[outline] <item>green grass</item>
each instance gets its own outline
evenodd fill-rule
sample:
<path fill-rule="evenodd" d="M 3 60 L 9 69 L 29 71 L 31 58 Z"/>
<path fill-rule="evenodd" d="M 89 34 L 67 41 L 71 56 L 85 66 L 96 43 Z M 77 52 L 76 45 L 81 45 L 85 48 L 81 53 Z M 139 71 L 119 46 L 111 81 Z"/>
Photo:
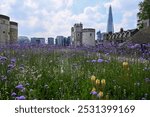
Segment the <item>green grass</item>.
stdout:
<path fill-rule="evenodd" d="M 57 50 L 49 50 L 45 48 L 40 49 L 39 48 L 35 48 L 31 49 L 8 49 L 1 53 L 2 56 L 6 56 L 8 59 L 2 64 L 0 64 L 0 76 L 5 76 L 8 78 L 5 80 L 0 79 L 0 100 L 12 100 L 16 98 L 10 95 L 14 92 L 19 96 L 24 95 L 27 100 L 31 100 L 35 99 L 42 100 L 50 100 L 54 99 L 63 100 L 74 100 L 81 99 L 79 100 L 102 99 L 106 99 L 106 95 L 109 95 L 109 100 L 126 100 L 124 99 L 138 100 L 143 98 L 150 99 L 150 82 L 145 82 L 145 78 L 149 78 L 150 74 L 149 70 L 142 70 L 146 67 L 150 68 L 149 63 L 129 62 L 129 70 L 123 69 L 122 62 L 118 61 L 113 58 L 112 57 L 109 63 L 106 62 L 100 63 L 87 62 L 91 60 L 100 58 L 94 53 L 88 53 L 84 51 Z M 106 84 L 103 89 L 100 85 L 96 92 L 103 91 L 103 97 L 99 98 L 90 94 L 91 91 L 94 86 L 92 84 L 90 79 L 92 75 L 95 75 L 97 79 L 106 79 Z M 10 58 L 16 58 L 15 68 L 14 68 L 7 74 L 7 67 L 10 62 Z M 22 84 L 25 88 L 23 92 L 15 88 L 18 84 Z M 24 69 L 22 72 L 20 69 L 20 65 L 24 64 Z M 102 55 L 101 57 L 102 59 L 107 58 Z M 28 83 L 30 85 L 25 85 Z"/>

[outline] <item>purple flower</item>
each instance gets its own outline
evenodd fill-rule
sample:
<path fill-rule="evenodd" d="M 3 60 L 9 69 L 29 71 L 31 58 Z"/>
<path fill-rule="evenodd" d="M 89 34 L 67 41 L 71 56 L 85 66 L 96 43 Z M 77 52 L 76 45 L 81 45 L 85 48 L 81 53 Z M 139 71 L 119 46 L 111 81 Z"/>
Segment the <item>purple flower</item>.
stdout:
<path fill-rule="evenodd" d="M 2 56 L 0 56 L 0 63 L 3 64 L 4 64 L 7 59 L 6 57 Z"/>
<path fill-rule="evenodd" d="M 94 63 L 98 61 L 95 60 L 90 61 Z"/>
<path fill-rule="evenodd" d="M 109 63 L 111 61 L 105 60 L 106 63 Z"/>
<path fill-rule="evenodd" d="M 12 58 L 14 59 L 11 59 L 11 63 L 13 64 L 16 63 L 16 59 Z"/>
<path fill-rule="evenodd" d="M 9 70 L 14 68 L 14 65 L 13 64 L 9 64 L 8 67 Z"/>
<path fill-rule="evenodd" d="M 11 95 L 13 97 L 15 97 L 17 95 L 14 91 Z"/>
<path fill-rule="evenodd" d="M 23 90 L 24 88 L 22 84 L 20 84 L 15 87 L 18 89 Z"/>
<path fill-rule="evenodd" d="M 105 60 L 101 59 L 98 59 L 97 62 L 99 63 L 101 63 Z"/>
<path fill-rule="evenodd" d="M 106 53 L 105 56 L 109 55 L 109 53 Z"/>
<path fill-rule="evenodd" d="M 18 100 L 25 100 L 26 99 L 25 96 L 20 96 L 15 98 Z"/>
<path fill-rule="evenodd" d="M 12 70 L 7 70 L 7 73 L 10 73 L 11 71 Z"/>
<path fill-rule="evenodd" d="M 145 78 L 145 82 L 148 82 L 146 83 L 150 82 L 150 79 L 149 78 Z"/>
<path fill-rule="evenodd" d="M 150 68 L 146 67 L 142 70 L 145 71 L 149 71 L 150 69 Z"/>
<path fill-rule="evenodd" d="M 24 67 L 24 64 L 21 64 L 20 67 Z"/>
<path fill-rule="evenodd" d="M 1 76 L 1 80 L 4 81 L 8 78 L 5 76 Z"/>
<path fill-rule="evenodd" d="M 19 67 L 19 70 L 22 71 L 24 70 L 24 67 Z"/>
<path fill-rule="evenodd" d="M 6 61 L 7 59 L 7 57 L 1 56 L 0 57 L 0 61 Z"/>
<path fill-rule="evenodd" d="M 91 93 L 89 94 L 96 95 L 97 95 L 97 92 L 95 91 L 91 91 Z"/>

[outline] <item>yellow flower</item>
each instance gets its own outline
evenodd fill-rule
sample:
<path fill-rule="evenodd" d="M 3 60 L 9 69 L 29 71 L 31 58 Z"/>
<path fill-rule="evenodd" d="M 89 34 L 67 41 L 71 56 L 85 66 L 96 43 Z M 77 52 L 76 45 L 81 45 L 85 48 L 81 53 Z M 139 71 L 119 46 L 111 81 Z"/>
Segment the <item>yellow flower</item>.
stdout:
<path fill-rule="evenodd" d="M 95 81 L 96 79 L 96 78 L 93 74 L 91 77 L 91 81 Z"/>
<path fill-rule="evenodd" d="M 129 65 L 128 62 L 123 62 L 123 68 L 125 69 L 129 69 Z"/>
<path fill-rule="evenodd" d="M 101 90 L 98 94 L 98 97 L 103 97 L 103 92 Z"/>
<path fill-rule="evenodd" d="M 103 79 L 102 78 L 101 83 L 103 86 L 106 85 L 106 81 L 107 80 Z"/>
<path fill-rule="evenodd" d="M 96 91 L 96 88 L 94 86 L 91 92 Z"/>
<path fill-rule="evenodd" d="M 98 78 L 96 81 L 96 85 L 99 85 L 100 84 L 100 80 Z"/>

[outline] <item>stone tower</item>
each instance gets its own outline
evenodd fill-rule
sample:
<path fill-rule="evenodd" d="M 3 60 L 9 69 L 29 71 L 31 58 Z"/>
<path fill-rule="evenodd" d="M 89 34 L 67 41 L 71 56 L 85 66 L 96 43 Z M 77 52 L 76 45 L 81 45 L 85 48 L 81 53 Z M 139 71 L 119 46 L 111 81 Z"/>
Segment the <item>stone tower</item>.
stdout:
<path fill-rule="evenodd" d="M 11 21 L 10 22 L 10 44 L 12 44 L 17 43 L 18 33 L 18 23 Z"/>
<path fill-rule="evenodd" d="M 10 30 L 10 21 L 9 23 L 10 18 L 9 17 L 4 15 L 0 15 L 0 45 L 8 44 L 10 39 L 10 34 L 9 36 Z"/>
<path fill-rule="evenodd" d="M 90 28 L 86 28 L 82 30 L 82 45 L 85 46 L 95 46 L 95 29 Z"/>
<path fill-rule="evenodd" d="M 83 24 L 79 23 L 80 24 L 74 24 L 74 27 L 71 28 L 71 35 L 73 43 L 73 44 L 75 47 L 78 46 L 82 46 L 82 34 Z"/>
<path fill-rule="evenodd" d="M 114 33 L 114 29 L 113 20 L 112 9 L 110 4 L 108 17 L 107 28 L 107 33 Z"/>
<path fill-rule="evenodd" d="M 11 19 L 7 16 L 3 15 L 0 14 L 0 45 L 10 44 L 14 43 L 13 44 L 17 42 L 18 36 L 18 24 L 15 22 L 9 20 Z"/>

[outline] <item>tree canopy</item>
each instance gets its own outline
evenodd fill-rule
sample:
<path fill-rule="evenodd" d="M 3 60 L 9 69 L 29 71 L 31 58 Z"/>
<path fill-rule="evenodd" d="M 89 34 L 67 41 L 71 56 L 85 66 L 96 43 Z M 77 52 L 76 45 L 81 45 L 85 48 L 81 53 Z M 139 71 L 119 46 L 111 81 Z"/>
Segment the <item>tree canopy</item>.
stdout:
<path fill-rule="evenodd" d="M 139 9 L 140 11 L 138 15 L 139 15 L 139 19 L 141 20 L 150 19 L 150 0 L 144 0 L 144 1 L 139 3 Z"/>

